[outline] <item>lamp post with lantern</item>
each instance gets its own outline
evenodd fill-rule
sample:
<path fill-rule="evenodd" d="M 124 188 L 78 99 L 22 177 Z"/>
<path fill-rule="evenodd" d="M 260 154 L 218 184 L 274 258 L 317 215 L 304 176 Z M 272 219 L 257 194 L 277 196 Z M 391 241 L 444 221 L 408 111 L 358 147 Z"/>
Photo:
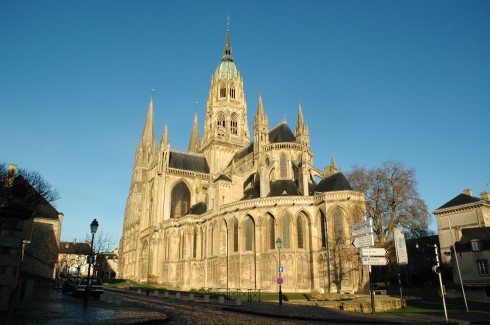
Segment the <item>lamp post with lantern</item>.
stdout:
<path fill-rule="evenodd" d="M 281 256 L 280 251 L 282 244 L 282 240 L 278 237 L 276 241 L 276 245 L 277 247 L 279 252 L 278 257 L 278 270 L 279 276 L 277 280 L 278 286 L 279 284 L 279 305 L 282 305 L 283 301 L 282 300 L 282 288 L 281 267 L 282 269 L 281 262 Z"/>
<path fill-rule="evenodd" d="M 94 256 L 94 251 L 93 247 L 94 241 L 94 237 L 99 225 L 96 219 L 94 219 L 90 225 L 90 229 L 92 234 L 91 247 L 91 252 L 89 257 L 87 258 L 89 263 L 88 267 L 87 284 L 85 290 L 84 306 L 88 306 L 88 300 L 91 288 L 91 276 L 90 274 L 91 270 L 91 266 L 94 262 L 95 261 Z"/>

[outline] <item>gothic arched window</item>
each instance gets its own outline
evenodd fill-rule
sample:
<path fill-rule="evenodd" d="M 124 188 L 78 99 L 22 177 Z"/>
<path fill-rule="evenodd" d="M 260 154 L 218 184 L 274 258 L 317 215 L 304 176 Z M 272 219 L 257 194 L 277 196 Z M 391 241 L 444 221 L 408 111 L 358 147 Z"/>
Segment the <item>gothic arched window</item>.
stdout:
<path fill-rule="evenodd" d="M 186 184 L 182 180 L 173 187 L 171 194 L 171 205 L 170 218 L 177 218 L 185 215 L 188 210 L 189 210 L 190 206 L 190 192 Z"/>
<path fill-rule="evenodd" d="M 233 98 L 234 100 L 235 96 L 235 89 L 234 88 L 230 88 L 230 98 Z"/>
<path fill-rule="evenodd" d="M 193 236 L 193 250 L 192 257 L 195 258 L 196 258 L 197 248 L 197 231 L 194 227 Z"/>
<path fill-rule="evenodd" d="M 245 251 L 252 251 L 253 249 L 254 229 L 254 225 L 253 220 L 249 217 L 248 217 L 245 222 Z"/>
<path fill-rule="evenodd" d="M 290 233 L 289 218 L 288 216 L 284 216 L 282 219 L 282 236 L 283 234 L 282 243 L 282 247 L 285 248 L 290 248 Z"/>
<path fill-rule="evenodd" d="M 297 221 L 297 247 L 300 248 L 304 248 L 304 244 L 303 239 L 304 236 L 303 231 L 304 233 L 303 226 L 303 221 L 301 216 L 298 216 Z"/>
<path fill-rule="evenodd" d="M 335 243 L 338 244 L 343 244 L 344 242 L 344 223 L 342 211 L 340 208 L 337 208 L 334 213 L 334 227 Z"/>
<path fill-rule="evenodd" d="M 320 211 L 320 215 L 321 231 L 321 247 L 326 247 L 326 218 L 322 211 Z"/>
<path fill-rule="evenodd" d="M 231 134 L 236 135 L 238 134 L 238 128 L 237 115 L 238 114 L 234 113 L 231 118 L 231 122 L 230 124 L 231 130 Z"/>
<path fill-rule="evenodd" d="M 220 98 L 225 98 L 226 96 L 226 90 L 225 86 L 221 86 L 220 89 Z"/>
<path fill-rule="evenodd" d="M 233 252 L 238 252 L 238 223 L 236 219 L 234 217 L 233 222 Z"/>
<path fill-rule="evenodd" d="M 287 162 L 286 157 L 283 153 L 280 158 L 280 177 L 283 178 L 287 178 Z"/>

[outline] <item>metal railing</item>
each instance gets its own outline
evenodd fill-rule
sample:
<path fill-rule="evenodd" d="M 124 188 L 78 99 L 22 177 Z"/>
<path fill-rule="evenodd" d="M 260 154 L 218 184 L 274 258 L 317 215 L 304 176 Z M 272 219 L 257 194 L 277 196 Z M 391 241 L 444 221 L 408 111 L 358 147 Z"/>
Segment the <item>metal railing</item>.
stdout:
<path fill-rule="evenodd" d="M 262 291 L 259 289 L 249 289 L 227 288 L 218 288 L 202 287 L 201 292 L 210 296 L 211 297 L 220 296 L 224 296 L 228 300 L 234 300 L 239 298 L 243 301 L 251 302 L 254 301 L 261 301 L 260 292 Z"/>

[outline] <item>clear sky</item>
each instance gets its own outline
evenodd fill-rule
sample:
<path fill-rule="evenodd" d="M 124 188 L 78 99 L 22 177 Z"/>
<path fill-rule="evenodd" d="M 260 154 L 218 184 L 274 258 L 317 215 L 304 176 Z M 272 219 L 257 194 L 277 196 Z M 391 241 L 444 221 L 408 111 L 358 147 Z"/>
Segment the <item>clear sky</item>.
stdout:
<path fill-rule="evenodd" d="M 322 168 L 329 164 L 332 153 L 344 172 L 348 172 L 355 163 L 372 169 L 387 160 L 399 160 L 416 170 L 420 193 L 431 212 L 469 187 L 475 196 L 490 189 L 490 1 L 417 0 L 337 1 L 69 1 L 5 1 L 0 1 L 0 161 L 40 172 L 62 195 L 55 205 L 64 215 L 62 240 L 85 239 L 91 219 L 98 218 L 101 230 L 119 240 L 136 148 L 142 133 L 152 89 L 154 93 L 156 138 L 160 140 L 164 125 L 168 123 L 171 148 L 181 150 L 187 149 L 197 101 L 201 137 L 210 78 L 220 61 L 225 39 L 227 14 L 231 17 L 231 41 L 234 59 L 244 79 L 250 128 L 256 111 L 258 94 L 260 89 L 271 128 L 285 118 L 293 130 L 297 119 L 297 102 L 301 101 L 305 121 L 309 128 L 315 166 Z"/>

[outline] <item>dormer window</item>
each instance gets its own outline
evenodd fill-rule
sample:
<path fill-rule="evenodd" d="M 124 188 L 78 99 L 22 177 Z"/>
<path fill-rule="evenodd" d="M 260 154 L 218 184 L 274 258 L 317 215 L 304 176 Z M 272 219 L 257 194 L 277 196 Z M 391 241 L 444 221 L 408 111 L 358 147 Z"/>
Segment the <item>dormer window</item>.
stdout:
<path fill-rule="evenodd" d="M 481 241 L 479 240 L 472 240 L 471 243 L 472 251 L 481 251 L 482 247 L 481 249 Z"/>

